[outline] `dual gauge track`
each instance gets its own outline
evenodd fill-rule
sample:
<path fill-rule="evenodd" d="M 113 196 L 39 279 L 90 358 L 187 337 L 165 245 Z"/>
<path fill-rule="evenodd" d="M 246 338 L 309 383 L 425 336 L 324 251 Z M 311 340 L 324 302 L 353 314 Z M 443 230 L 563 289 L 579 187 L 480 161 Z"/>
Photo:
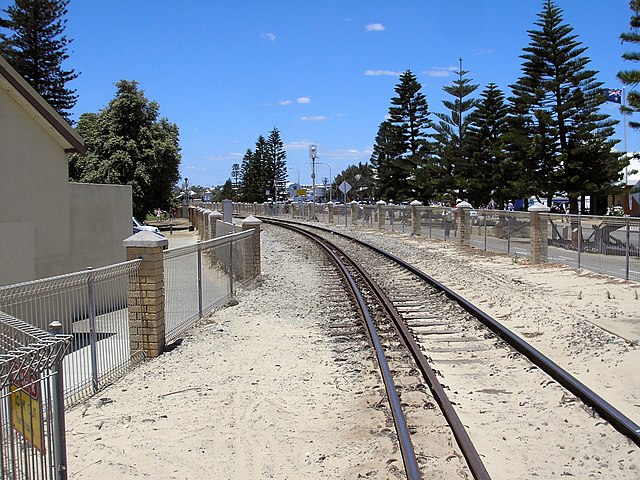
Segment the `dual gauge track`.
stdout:
<path fill-rule="evenodd" d="M 431 364 L 457 366 L 467 364 L 485 383 L 473 388 L 480 391 L 500 390 L 490 384 L 492 373 L 483 373 L 487 363 L 493 368 L 514 368 L 507 363 L 500 367 L 501 362 L 527 362 L 529 370 L 541 370 L 548 378 L 539 388 L 543 388 L 554 381 L 568 392 L 567 396 L 583 402 L 584 407 L 603 419 L 634 443 L 640 446 L 640 427 L 554 362 L 478 308 L 415 267 L 384 251 L 352 237 L 316 226 L 261 217 L 264 222 L 292 230 L 314 242 L 325 251 L 327 256 L 339 271 L 347 284 L 364 324 L 382 376 L 407 479 L 427 478 L 423 471 L 435 471 L 426 465 L 439 461 L 439 455 L 446 464 L 455 458 L 459 463 L 452 467 L 460 478 L 487 479 L 491 478 L 475 445 L 446 392 L 448 388 L 439 382 L 440 373 Z M 441 441 L 448 445 L 442 450 L 417 426 L 426 423 L 422 417 L 435 414 L 446 420 L 447 432 Z M 428 400 L 415 400 L 415 395 L 425 385 L 424 391 L 437 405 L 439 409 L 423 407 L 433 404 Z"/>

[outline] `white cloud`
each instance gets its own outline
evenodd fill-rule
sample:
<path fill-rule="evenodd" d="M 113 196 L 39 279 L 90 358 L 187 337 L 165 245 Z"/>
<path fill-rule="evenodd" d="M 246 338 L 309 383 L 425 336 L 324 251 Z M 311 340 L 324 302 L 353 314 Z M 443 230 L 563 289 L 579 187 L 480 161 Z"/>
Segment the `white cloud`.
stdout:
<path fill-rule="evenodd" d="M 347 159 L 354 160 L 367 159 L 371 157 L 373 151 L 373 147 L 367 147 L 363 149 L 355 149 L 351 148 L 345 149 L 339 149 L 323 153 L 323 157 L 327 158 L 340 159 Z"/>
<path fill-rule="evenodd" d="M 262 33 L 261 37 L 268 40 L 268 41 L 273 42 L 276 40 L 276 36 L 275 34 L 271 32 L 266 32 L 268 33 Z"/>
<path fill-rule="evenodd" d="M 385 29 L 385 27 L 380 23 L 373 23 L 365 26 L 365 28 L 367 32 L 376 31 L 384 31 Z"/>
<path fill-rule="evenodd" d="M 435 67 L 430 70 L 424 71 L 423 73 L 431 77 L 446 77 L 451 75 L 458 71 L 458 67 L 451 66 L 447 67 Z"/>
<path fill-rule="evenodd" d="M 285 144 L 285 149 L 290 150 L 307 150 L 309 145 L 313 142 L 311 142 L 307 140 L 302 140 L 304 141 L 295 141 L 288 143 Z"/>
<path fill-rule="evenodd" d="M 400 76 L 401 72 L 394 71 L 388 70 L 375 70 L 369 69 L 364 72 L 365 77 L 366 76 Z"/>
<path fill-rule="evenodd" d="M 335 118 L 344 117 L 347 115 L 343 113 L 336 113 L 338 114 L 327 115 L 305 116 L 299 117 L 303 121 L 324 121 L 331 120 Z"/>
<path fill-rule="evenodd" d="M 303 121 L 325 121 L 329 119 L 330 117 L 326 115 L 318 115 L 314 116 L 304 116 L 299 118 Z"/>
<path fill-rule="evenodd" d="M 295 101 L 295 103 L 302 104 L 308 104 L 312 103 L 310 97 L 302 96 L 304 97 L 298 97 Z M 295 100 L 288 99 L 284 99 L 286 100 L 281 100 L 276 103 L 281 106 L 289 106 L 293 104 Z"/>

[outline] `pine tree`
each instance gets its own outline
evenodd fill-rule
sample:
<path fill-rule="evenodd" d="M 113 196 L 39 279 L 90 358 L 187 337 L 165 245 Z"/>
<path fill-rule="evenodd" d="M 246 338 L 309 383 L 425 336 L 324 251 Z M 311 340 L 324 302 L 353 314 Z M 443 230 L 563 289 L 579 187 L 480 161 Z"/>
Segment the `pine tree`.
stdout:
<path fill-rule="evenodd" d="M 522 67 L 523 75 L 513 87 L 513 135 L 522 137 L 513 144 L 525 149 L 515 153 L 514 158 L 518 158 L 525 178 L 532 182 L 533 194 L 547 197 L 549 205 L 555 193 L 566 192 L 569 197 L 572 213 L 577 213 L 577 200 L 579 196 L 610 191 L 619 177 L 619 173 L 613 174 L 620 167 L 621 161 L 610 151 L 616 141 L 609 140 L 616 122 L 599 112 L 600 106 L 607 101 L 602 84 L 595 79 L 597 72 L 586 68 L 590 61 L 584 54 L 586 50 L 577 39 L 572 27 L 563 23 L 562 12 L 551 0 L 547 0 L 535 24 L 540 29 L 528 31 L 531 43 L 524 50 Z M 597 171 L 597 176 L 590 176 Z"/>
<path fill-rule="evenodd" d="M 443 100 L 443 105 L 448 109 L 450 113 L 435 113 L 440 120 L 434 127 L 435 131 L 436 148 L 438 160 L 437 169 L 441 180 L 437 188 L 440 193 L 457 191 L 457 196 L 466 198 L 469 184 L 476 174 L 469 166 L 468 151 L 467 145 L 468 139 L 469 114 L 476 105 L 476 100 L 468 98 L 478 87 L 478 85 L 472 85 L 465 75 L 469 72 L 462 70 L 462 59 L 459 59 L 460 67 L 457 73 L 458 77 L 451 86 L 446 86 L 442 89 L 454 98 L 454 100 Z"/>
<path fill-rule="evenodd" d="M 66 87 L 67 83 L 78 77 L 73 69 L 65 70 L 62 65 L 70 56 L 66 53 L 71 42 L 63 33 L 65 28 L 68 0 L 15 0 L 15 4 L 3 11 L 9 16 L 0 20 L 0 28 L 8 32 L 0 32 L 0 52 L 16 70 L 59 114 L 69 121 L 69 115 L 77 100 L 76 91 Z"/>
<path fill-rule="evenodd" d="M 116 84 L 118 89 L 114 98 L 107 108 L 97 113 L 87 113 L 80 116 L 77 129 L 84 139 L 88 152 L 84 155 L 74 154 L 70 156 L 69 165 L 70 179 L 77 182 L 131 185 L 133 192 L 133 208 L 135 216 L 143 218 L 155 208 L 169 209 L 172 189 L 179 179 L 180 152 L 178 127 L 164 118 L 159 118 L 159 105 L 155 102 L 147 100 L 143 91 L 139 90 L 137 82 L 122 80 Z"/>
<path fill-rule="evenodd" d="M 398 96 L 391 99 L 392 105 L 389 109 L 389 123 L 395 127 L 392 132 L 398 134 L 398 139 L 393 142 L 398 145 L 399 157 L 392 159 L 393 166 L 403 173 L 403 178 L 399 178 L 399 183 L 395 186 L 397 193 L 396 201 L 407 200 L 429 196 L 429 190 L 426 184 L 430 177 L 429 172 L 429 149 L 427 131 L 433 126 L 429 116 L 428 104 L 424 95 L 421 91 L 421 85 L 411 71 L 407 69 L 400 77 L 400 81 L 394 89 Z"/>
<path fill-rule="evenodd" d="M 620 37 L 623 42 L 638 44 L 640 43 L 640 34 L 637 29 L 640 28 L 640 0 L 631 0 L 629 3 L 633 13 L 630 20 L 631 31 L 622 33 Z M 636 90 L 632 90 L 627 93 L 626 105 L 622 107 L 623 112 L 630 114 L 640 111 L 640 93 Z M 640 82 L 640 70 L 633 69 L 620 71 L 617 75 L 618 79 L 625 85 L 630 85 L 635 88 Z M 624 61 L 636 62 L 640 61 L 640 52 L 624 52 L 623 57 Z M 635 129 L 640 129 L 640 122 L 636 121 L 629 121 L 629 125 Z"/>
<path fill-rule="evenodd" d="M 506 140 L 505 136 L 508 130 L 508 123 L 507 119 L 508 109 L 503 92 L 491 82 L 481 94 L 475 111 L 469 115 L 468 138 L 466 147 L 469 171 L 474 172 L 467 184 L 467 195 L 470 202 L 475 205 L 486 204 L 493 199 L 499 206 L 509 199 L 509 184 L 512 180 L 516 172 L 506 156 L 505 144 Z"/>
<path fill-rule="evenodd" d="M 396 165 L 401 154 L 401 146 L 398 141 L 400 137 L 397 126 L 396 128 L 390 121 L 385 121 L 380 124 L 376 137 L 370 162 L 374 172 L 372 182 L 372 192 L 374 197 L 380 199 L 380 198 L 391 199 L 398 198 L 399 191 L 399 187 L 406 177 L 405 172 Z"/>
<path fill-rule="evenodd" d="M 266 142 L 264 170 L 266 179 L 266 188 L 271 192 L 271 196 L 275 202 L 286 197 L 286 179 L 287 175 L 286 166 L 286 152 L 284 148 L 284 144 L 280 136 L 278 129 L 274 127 L 270 133 Z"/>

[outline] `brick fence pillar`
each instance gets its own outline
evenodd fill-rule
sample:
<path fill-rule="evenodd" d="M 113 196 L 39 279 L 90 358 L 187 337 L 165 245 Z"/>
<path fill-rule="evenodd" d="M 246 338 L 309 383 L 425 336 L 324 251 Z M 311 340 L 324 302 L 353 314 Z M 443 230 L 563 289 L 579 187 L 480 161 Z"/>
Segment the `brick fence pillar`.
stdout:
<path fill-rule="evenodd" d="M 547 216 L 541 214 L 549 212 L 550 208 L 538 202 L 534 202 L 528 209 L 530 213 L 530 253 L 532 263 L 536 264 L 545 262 L 548 257 L 548 233 Z"/>
<path fill-rule="evenodd" d="M 223 214 L 217 210 L 215 210 L 209 214 L 209 220 L 211 227 L 211 237 L 212 239 L 217 237 L 217 221 L 223 219 Z"/>
<path fill-rule="evenodd" d="M 380 230 L 384 230 L 385 228 L 385 215 L 384 208 L 386 204 L 387 203 L 382 200 L 378 200 L 380 201 L 376 202 L 377 207 L 378 225 L 378 229 Z"/>
<path fill-rule="evenodd" d="M 358 224 L 358 214 L 359 206 L 357 201 L 353 200 L 350 205 L 351 215 L 351 225 L 353 226 L 357 226 Z"/>
<path fill-rule="evenodd" d="M 420 216 L 418 210 L 418 206 L 422 206 L 422 202 L 417 200 L 413 200 L 410 204 L 411 211 L 411 215 L 412 235 L 420 235 Z"/>
<path fill-rule="evenodd" d="M 471 221 L 470 216 L 471 206 L 468 202 L 462 201 L 455 205 L 458 211 L 458 221 L 459 225 L 458 230 L 458 244 L 462 246 L 470 246 L 471 232 Z"/>
<path fill-rule="evenodd" d="M 315 202 L 308 202 L 308 212 L 307 219 L 308 221 L 312 221 L 315 217 Z"/>
<path fill-rule="evenodd" d="M 254 233 L 251 240 L 252 246 L 252 256 L 247 256 L 245 259 L 245 271 L 254 278 L 261 274 L 261 253 L 260 240 L 261 226 L 262 222 L 254 216 L 250 216 L 242 221 L 242 230 L 245 231 L 250 229 L 254 229 Z"/>
<path fill-rule="evenodd" d="M 127 260 L 143 259 L 139 272 L 139 280 L 140 288 L 136 285 L 130 286 L 128 290 L 128 299 L 130 344 L 131 352 L 143 351 L 147 357 L 153 358 L 161 354 L 165 347 L 164 284 L 163 247 L 168 246 L 168 240 L 148 231 L 142 231 L 124 240 L 123 244 L 126 249 Z"/>
<path fill-rule="evenodd" d="M 202 222 L 203 230 L 202 240 L 206 241 L 212 238 L 212 232 L 210 220 L 210 214 L 213 212 L 209 209 L 206 209 L 202 212 L 203 220 Z"/>

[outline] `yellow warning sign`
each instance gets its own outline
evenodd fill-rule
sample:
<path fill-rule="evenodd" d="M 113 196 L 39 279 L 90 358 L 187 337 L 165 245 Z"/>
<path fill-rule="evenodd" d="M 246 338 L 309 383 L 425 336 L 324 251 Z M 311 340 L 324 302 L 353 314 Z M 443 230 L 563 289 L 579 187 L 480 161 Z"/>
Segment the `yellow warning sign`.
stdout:
<path fill-rule="evenodd" d="M 35 388 L 29 389 L 37 394 L 30 393 L 13 384 L 10 385 L 11 397 L 11 416 L 13 428 L 38 450 L 43 451 L 43 431 L 40 405 L 38 396 Z"/>

